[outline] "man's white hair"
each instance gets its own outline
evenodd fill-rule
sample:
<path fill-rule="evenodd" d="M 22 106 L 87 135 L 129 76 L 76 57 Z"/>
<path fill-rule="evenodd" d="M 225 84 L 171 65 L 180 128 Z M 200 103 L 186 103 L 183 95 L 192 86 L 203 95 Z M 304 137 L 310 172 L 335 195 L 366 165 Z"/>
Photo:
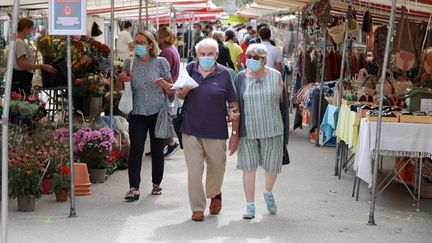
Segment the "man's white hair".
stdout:
<path fill-rule="evenodd" d="M 213 39 L 209 38 L 205 38 L 196 44 L 195 48 L 196 52 L 199 52 L 200 48 L 205 47 L 212 48 L 216 51 L 214 52 L 218 51 L 218 43 Z"/>

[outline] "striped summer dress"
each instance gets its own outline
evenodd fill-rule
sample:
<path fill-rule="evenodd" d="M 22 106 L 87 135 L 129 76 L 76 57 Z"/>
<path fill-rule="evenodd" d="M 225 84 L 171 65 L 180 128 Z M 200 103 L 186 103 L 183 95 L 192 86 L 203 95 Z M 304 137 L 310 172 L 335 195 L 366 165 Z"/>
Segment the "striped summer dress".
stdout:
<path fill-rule="evenodd" d="M 244 105 L 242 114 L 245 122 L 245 127 L 247 132 L 244 138 L 249 139 L 257 139 L 273 137 L 284 134 L 283 125 L 280 109 L 281 94 L 281 87 L 279 82 L 281 79 L 279 72 L 270 68 L 266 68 L 267 71 L 264 77 L 256 78 L 251 78 L 246 75 L 245 86 L 245 90 L 242 97 L 244 101 Z"/>

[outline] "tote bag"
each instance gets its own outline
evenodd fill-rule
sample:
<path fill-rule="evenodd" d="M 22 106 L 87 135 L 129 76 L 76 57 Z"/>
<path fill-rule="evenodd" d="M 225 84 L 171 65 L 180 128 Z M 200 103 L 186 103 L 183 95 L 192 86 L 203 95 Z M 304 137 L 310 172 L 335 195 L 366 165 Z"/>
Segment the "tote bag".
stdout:
<path fill-rule="evenodd" d="M 130 113 L 133 109 L 133 100 L 131 83 L 130 81 L 128 82 L 124 82 L 125 89 L 124 89 L 123 93 L 119 102 L 118 109 L 123 113 L 126 115 L 130 114 Z M 130 61 L 130 75 L 132 74 L 133 60 L 133 58 L 131 58 Z"/>

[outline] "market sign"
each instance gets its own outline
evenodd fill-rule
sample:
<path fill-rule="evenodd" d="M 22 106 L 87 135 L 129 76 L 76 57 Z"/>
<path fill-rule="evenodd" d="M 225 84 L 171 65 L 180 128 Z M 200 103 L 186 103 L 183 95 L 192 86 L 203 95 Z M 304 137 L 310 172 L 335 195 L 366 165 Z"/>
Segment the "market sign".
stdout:
<path fill-rule="evenodd" d="M 86 0 L 49 0 L 49 35 L 86 35 Z"/>

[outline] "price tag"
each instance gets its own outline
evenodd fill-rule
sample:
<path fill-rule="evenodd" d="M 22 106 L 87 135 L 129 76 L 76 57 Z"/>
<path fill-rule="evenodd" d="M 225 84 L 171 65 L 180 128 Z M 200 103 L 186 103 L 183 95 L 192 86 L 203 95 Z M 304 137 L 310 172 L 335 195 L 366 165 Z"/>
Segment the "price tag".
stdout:
<path fill-rule="evenodd" d="M 421 99 L 420 110 L 421 111 L 425 112 L 429 113 L 427 112 L 432 112 L 432 99 Z"/>

